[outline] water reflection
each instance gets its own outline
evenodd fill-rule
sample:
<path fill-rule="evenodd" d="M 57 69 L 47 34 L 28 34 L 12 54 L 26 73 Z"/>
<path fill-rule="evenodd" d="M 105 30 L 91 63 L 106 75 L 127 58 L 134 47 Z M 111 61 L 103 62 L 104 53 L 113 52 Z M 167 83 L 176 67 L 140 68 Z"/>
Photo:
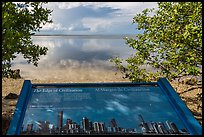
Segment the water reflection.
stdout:
<path fill-rule="evenodd" d="M 53 70 L 57 68 L 58 70 L 65 69 L 73 68 L 78 69 L 85 68 L 98 69 L 98 68 L 106 70 L 111 70 L 113 65 L 109 61 L 110 58 L 118 56 L 122 58 L 126 58 L 135 52 L 125 44 L 125 40 L 121 37 L 113 37 L 113 39 L 110 37 L 97 37 L 87 36 L 84 38 L 80 36 L 76 37 L 70 36 L 63 37 L 56 36 L 58 37 L 50 36 L 34 36 L 32 38 L 34 43 L 39 45 L 48 47 L 48 52 L 46 56 L 41 56 L 41 60 L 40 60 L 37 68 L 41 70 L 45 69 L 49 70 Z M 27 64 L 27 62 L 20 54 L 14 61 L 12 65 L 13 68 L 20 68 L 23 75 L 37 69 L 31 64 Z"/>
<path fill-rule="evenodd" d="M 112 57 L 117 56 L 126 57 L 130 55 L 132 51 L 131 51 L 129 47 L 124 45 L 125 41 L 122 39 L 80 39 L 80 37 L 77 39 L 73 39 L 61 38 L 57 37 L 53 39 L 54 38 L 44 37 L 45 38 L 38 37 L 34 37 L 33 39 L 35 44 L 43 45 L 47 46 L 49 50 L 47 57 L 46 62 L 52 63 L 54 65 L 61 65 L 60 62 L 66 61 L 70 62 L 87 63 L 95 64 L 98 61 L 106 61 Z M 73 64 L 68 63 L 67 65 L 69 66 Z"/>

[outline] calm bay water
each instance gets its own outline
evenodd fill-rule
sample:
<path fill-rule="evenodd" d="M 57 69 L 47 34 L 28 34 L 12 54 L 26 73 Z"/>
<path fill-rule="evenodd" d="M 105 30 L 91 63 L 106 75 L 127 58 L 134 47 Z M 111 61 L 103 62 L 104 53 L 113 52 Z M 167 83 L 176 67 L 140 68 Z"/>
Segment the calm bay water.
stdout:
<path fill-rule="evenodd" d="M 109 60 L 113 57 L 119 56 L 122 58 L 126 58 L 135 52 L 129 46 L 124 43 L 127 42 L 123 39 L 126 35 L 114 35 L 90 36 L 86 35 L 80 36 L 74 35 L 72 36 L 33 36 L 32 39 L 34 43 L 39 45 L 48 47 L 48 51 L 47 55 L 41 57 L 37 68 L 33 64 L 28 64 L 26 60 L 20 55 L 13 61 L 12 68 L 17 70 L 17 68 L 21 69 L 21 76 L 28 79 L 42 79 L 59 78 L 57 79 L 66 78 L 70 78 L 71 75 L 75 75 L 79 77 L 88 77 L 92 74 L 100 74 L 99 77 L 102 77 L 110 72 L 113 73 L 113 64 Z"/>

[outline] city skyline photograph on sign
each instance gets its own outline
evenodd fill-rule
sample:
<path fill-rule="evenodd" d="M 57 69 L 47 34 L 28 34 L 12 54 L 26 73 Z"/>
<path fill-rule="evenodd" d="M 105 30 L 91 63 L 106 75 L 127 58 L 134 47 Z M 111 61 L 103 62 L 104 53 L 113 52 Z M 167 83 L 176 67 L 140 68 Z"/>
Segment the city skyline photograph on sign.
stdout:
<path fill-rule="evenodd" d="M 95 88 L 91 87 L 75 88 L 77 87 L 61 88 L 37 87 L 32 89 L 31 98 L 28 103 L 22 127 L 21 134 L 189 134 L 184 124 L 179 117 L 169 100 L 166 94 L 162 92 L 159 86 L 150 86 L 126 87 L 97 87 Z"/>

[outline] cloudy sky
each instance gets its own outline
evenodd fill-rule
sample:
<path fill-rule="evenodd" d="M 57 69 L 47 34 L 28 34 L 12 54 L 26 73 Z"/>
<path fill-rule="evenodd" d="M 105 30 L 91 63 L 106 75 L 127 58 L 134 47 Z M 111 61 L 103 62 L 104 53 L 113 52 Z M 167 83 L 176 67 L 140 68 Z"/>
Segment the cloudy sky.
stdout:
<path fill-rule="evenodd" d="M 53 24 L 47 24 L 42 28 L 40 32 L 35 34 L 135 34 L 139 32 L 136 29 L 136 24 L 132 24 L 133 18 L 137 13 L 139 13 L 146 8 L 157 8 L 157 2 L 50 2 L 44 6 L 53 10 L 52 14 L 50 18 L 53 20 Z"/>

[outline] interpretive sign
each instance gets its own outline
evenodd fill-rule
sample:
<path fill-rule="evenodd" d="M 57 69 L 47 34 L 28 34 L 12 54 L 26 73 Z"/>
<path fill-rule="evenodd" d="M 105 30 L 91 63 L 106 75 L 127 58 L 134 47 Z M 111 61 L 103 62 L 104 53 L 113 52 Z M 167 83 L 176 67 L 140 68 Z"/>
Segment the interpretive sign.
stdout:
<path fill-rule="evenodd" d="M 196 135 L 202 135 L 202 129 L 200 125 L 196 120 L 190 111 L 176 93 L 169 83 L 165 78 L 161 78 L 157 82 L 143 83 L 131 83 L 127 82 L 123 83 L 77 83 L 55 84 L 32 84 L 29 80 L 25 80 L 21 93 L 19 97 L 15 112 L 11 123 L 8 132 L 9 135 L 30 134 L 36 135 L 43 134 L 134 134 L 138 135 L 149 134 L 173 134 Z"/>

